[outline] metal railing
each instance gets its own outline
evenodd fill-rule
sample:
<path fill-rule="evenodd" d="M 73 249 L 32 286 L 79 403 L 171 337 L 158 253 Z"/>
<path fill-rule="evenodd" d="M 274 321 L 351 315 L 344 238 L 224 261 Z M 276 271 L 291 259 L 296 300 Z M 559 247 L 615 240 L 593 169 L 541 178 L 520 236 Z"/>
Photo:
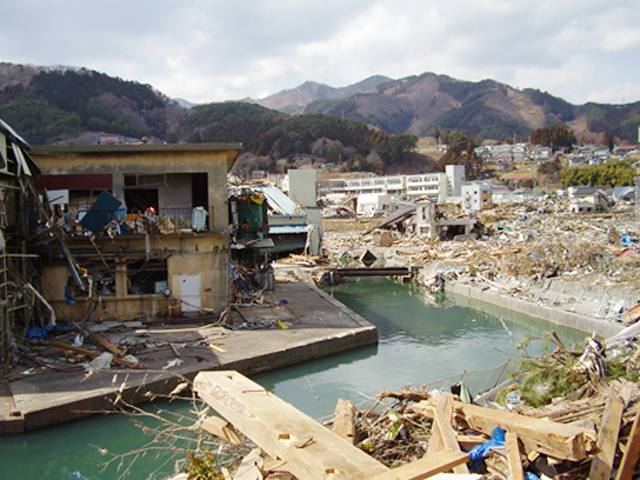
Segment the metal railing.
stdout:
<path fill-rule="evenodd" d="M 86 211 L 80 211 L 77 215 L 73 215 L 68 212 L 52 219 L 69 234 L 83 234 L 88 230 L 96 234 L 105 233 L 112 235 L 161 234 L 172 234 L 197 231 L 209 231 L 212 218 L 208 211 L 203 208 L 176 208 L 174 209 L 161 209 L 156 213 L 150 210 L 140 213 L 125 212 L 124 210 L 118 210 L 114 214 L 113 210 L 104 211 L 93 209 Z"/>

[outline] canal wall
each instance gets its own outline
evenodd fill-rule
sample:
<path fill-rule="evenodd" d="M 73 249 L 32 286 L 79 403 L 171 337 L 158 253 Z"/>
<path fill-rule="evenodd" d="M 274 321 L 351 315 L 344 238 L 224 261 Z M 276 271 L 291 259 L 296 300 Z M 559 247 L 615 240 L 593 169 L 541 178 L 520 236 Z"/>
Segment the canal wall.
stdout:
<path fill-rule="evenodd" d="M 453 280 L 445 282 L 445 292 L 468 299 L 470 307 L 476 302 L 498 306 L 515 312 L 587 333 L 599 335 L 605 338 L 613 336 L 625 328 L 622 318 L 622 311 L 634 305 L 638 300 L 638 292 L 582 286 L 573 282 L 564 282 L 550 279 L 535 285 L 525 287 L 514 279 L 504 283 L 492 282 L 482 278 L 478 279 Z"/>

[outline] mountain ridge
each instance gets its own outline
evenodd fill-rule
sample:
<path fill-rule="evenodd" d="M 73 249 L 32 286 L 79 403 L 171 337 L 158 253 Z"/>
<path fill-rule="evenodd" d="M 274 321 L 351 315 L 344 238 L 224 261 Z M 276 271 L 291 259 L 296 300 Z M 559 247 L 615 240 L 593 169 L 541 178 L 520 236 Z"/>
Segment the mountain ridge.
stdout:
<path fill-rule="evenodd" d="M 175 142 L 194 141 L 204 137 L 214 142 L 216 131 L 224 132 L 225 139 L 230 133 L 219 115 L 198 115 L 203 122 L 216 121 L 212 124 L 184 123 L 196 110 L 216 105 L 227 115 L 232 115 L 239 107 L 229 108 L 229 104 L 248 103 L 291 116 L 322 114 L 345 120 L 356 120 L 387 134 L 409 133 L 421 137 L 435 135 L 437 131 L 458 130 L 480 139 L 526 138 L 534 128 L 561 124 L 573 129 L 580 143 L 600 141 L 605 133 L 612 133 L 623 141 L 635 142 L 640 121 L 640 102 L 621 105 L 595 104 L 574 105 L 559 97 L 534 89 L 518 89 L 491 79 L 470 82 L 431 72 L 395 79 L 380 75 L 374 75 L 354 84 L 337 88 L 311 81 L 260 99 L 197 105 L 182 99 L 171 99 L 149 85 L 120 79 L 82 68 L 58 66 L 46 67 L 5 63 L 0 63 L 0 115 L 38 143 L 50 143 L 70 138 L 84 131 L 96 131 Z M 274 117 L 263 125 L 271 125 Z"/>

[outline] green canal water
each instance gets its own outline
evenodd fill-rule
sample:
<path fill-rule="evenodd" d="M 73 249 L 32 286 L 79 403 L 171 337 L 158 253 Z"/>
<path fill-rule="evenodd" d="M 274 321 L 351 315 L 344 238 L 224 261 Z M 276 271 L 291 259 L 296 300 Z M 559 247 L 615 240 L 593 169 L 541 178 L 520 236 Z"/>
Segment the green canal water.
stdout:
<path fill-rule="evenodd" d="M 553 329 L 566 344 L 583 341 L 586 334 L 539 321 L 504 310 L 478 305 L 474 308 L 460 306 L 454 297 L 438 298 L 435 305 L 433 297 L 415 287 L 397 284 L 383 278 L 363 278 L 338 287 L 332 287 L 326 291 L 378 327 L 379 344 L 328 357 L 253 377 L 255 381 L 314 418 L 321 418 L 332 412 L 338 398 L 348 398 L 357 404 L 387 389 L 396 389 L 408 384 L 419 385 L 467 371 L 493 368 L 517 352 L 516 344 L 526 338 L 541 336 Z M 126 417 L 118 415 L 94 417 L 21 435 L 0 436 L 0 480 L 53 479 L 112 479 L 118 476 L 114 465 L 102 473 L 98 464 L 105 460 L 96 447 L 103 448 L 113 453 L 122 453 L 142 447 L 151 440 Z M 173 457 L 149 453 L 143 458 L 139 458 L 125 478 L 136 479 L 162 478 L 173 472 Z M 189 406 L 179 402 L 159 406 L 179 413 L 188 414 Z M 528 353 L 538 354 L 544 346 L 540 341 Z"/>

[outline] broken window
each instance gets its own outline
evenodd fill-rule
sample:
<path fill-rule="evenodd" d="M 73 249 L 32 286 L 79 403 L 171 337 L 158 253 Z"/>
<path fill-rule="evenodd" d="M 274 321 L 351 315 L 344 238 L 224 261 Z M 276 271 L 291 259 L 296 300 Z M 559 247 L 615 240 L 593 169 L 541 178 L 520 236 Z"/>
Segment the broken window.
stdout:
<path fill-rule="evenodd" d="M 168 279 L 166 259 L 154 259 L 146 260 L 142 260 L 136 261 L 127 265 L 127 288 L 128 294 L 137 295 L 142 295 L 160 293 L 168 288 L 167 278 Z"/>

